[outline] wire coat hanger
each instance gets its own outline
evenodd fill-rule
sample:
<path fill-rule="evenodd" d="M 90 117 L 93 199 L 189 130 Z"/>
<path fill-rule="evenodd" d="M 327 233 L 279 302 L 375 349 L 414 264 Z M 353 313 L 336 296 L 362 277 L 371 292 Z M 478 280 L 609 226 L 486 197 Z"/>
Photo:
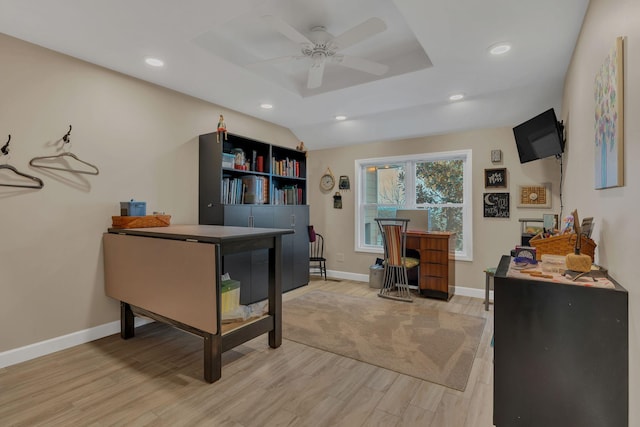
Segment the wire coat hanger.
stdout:
<path fill-rule="evenodd" d="M 39 178 L 19 171 L 13 166 L 8 164 L 0 164 L 0 169 L 4 169 L 9 170 L 22 177 L 27 178 L 35 182 L 35 184 L 27 185 L 28 184 L 5 183 L 0 182 L 0 186 L 14 187 L 25 188 L 32 188 L 39 189 L 43 187 L 44 185 L 43 181 Z M 8 140 L 5 145 L 0 148 L 0 151 L 4 157 L 9 154 L 9 143 L 11 139 L 11 135 L 10 134 Z"/>
<path fill-rule="evenodd" d="M 34 167 L 66 171 L 75 173 L 95 175 L 99 175 L 99 169 L 94 165 L 79 158 L 74 154 L 69 151 L 55 155 L 35 157 L 30 160 L 29 164 Z M 56 166 L 46 163 L 47 160 L 53 160 L 62 158 L 65 157 L 70 157 L 83 164 L 88 166 L 94 170 L 82 170 L 65 167 Z M 62 138 L 65 144 L 70 143 L 70 135 L 72 127 L 73 126 L 69 125 L 69 130 Z M 38 164 L 37 161 L 45 161 L 45 163 Z"/>

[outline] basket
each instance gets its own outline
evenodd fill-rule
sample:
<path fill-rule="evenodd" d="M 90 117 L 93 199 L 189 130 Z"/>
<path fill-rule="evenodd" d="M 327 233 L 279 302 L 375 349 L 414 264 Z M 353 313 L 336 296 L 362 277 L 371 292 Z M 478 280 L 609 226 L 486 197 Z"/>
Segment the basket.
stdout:
<path fill-rule="evenodd" d="M 572 233 L 546 238 L 541 238 L 539 234 L 530 239 L 529 245 L 536 248 L 536 258 L 539 262 L 543 254 L 560 255 L 564 256 L 570 253 L 574 253 L 576 238 L 576 233 Z M 590 256 L 593 263 L 596 243 L 591 239 L 581 235 L 581 247 L 580 252 Z"/>
<path fill-rule="evenodd" d="M 129 228 L 138 228 L 161 227 L 165 227 L 170 225 L 170 215 L 148 215 L 144 216 L 112 216 L 112 224 L 113 228 L 118 228 L 122 229 Z"/>

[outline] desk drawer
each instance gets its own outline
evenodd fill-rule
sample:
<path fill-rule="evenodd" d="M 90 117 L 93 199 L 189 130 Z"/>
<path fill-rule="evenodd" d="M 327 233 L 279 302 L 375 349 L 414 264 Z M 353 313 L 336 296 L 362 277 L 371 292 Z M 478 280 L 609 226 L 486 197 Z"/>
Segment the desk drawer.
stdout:
<path fill-rule="evenodd" d="M 426 251 L 421 251 L 420 257 L 422 263 L 435 264 L 448 264 L 449 260 L 449 255 L 448 251 L 424 250 Z"/>
<path fill-rule="evenodd" d="M 447 278 L 449 269 L 448 265 L 444 264 L 421 264 L 421 269 L 420 274 L 424 277 L 428 277 Z"/>
<path fill-rule="evenodd" d="M 449 285 L 447 278 L 433 277 L 424 277 L 423 275 L 423 279 L 421 285 L 421 289 L 426 289 L 436 291 L 444 292 L 448 292 Z"/>

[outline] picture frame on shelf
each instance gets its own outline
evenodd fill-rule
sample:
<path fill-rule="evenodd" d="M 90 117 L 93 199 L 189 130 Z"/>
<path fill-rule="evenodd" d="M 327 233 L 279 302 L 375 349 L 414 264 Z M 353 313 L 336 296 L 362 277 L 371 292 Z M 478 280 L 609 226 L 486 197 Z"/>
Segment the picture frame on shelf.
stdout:
<path fill-rule="evenodd" d="M 493 168 L 491 169 L 484 169 L 484 176 L 485 188 L 507 188 L 507 168 Z"/>

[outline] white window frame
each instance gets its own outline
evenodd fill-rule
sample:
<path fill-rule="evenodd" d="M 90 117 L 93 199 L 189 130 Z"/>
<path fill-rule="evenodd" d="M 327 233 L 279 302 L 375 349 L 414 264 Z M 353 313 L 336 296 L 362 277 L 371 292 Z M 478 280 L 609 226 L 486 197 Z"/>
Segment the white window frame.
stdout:
<path fill-rule="evenodd" d="M 355 227 L 355 252 L 383 253 L 382 246 L 364 245 L 364 209 L 363 211 L 365 184 L 364 175 L 366 167 L 375 166 L 405 164 L 405 196 L 406 204 L 402 208 L 409 209 L 416 208 L 415 199 L 415 167 L 416 163 L 444 160 L 464 160 L 463 173 L 464 180 L 463 185 L 463 202 L 453 206 L 461 206 L 463 213 L 463 249 L 456 252 L 456 260 L 473 261 L 473 215 L 472 190 L 473 186 L 472 161 L 472 150 L 455 150 L 457 151 L 437 152 L 408 155 L 361 159 L 355 160 L 354 187 L 356 192 Z M 434 206 L 450 206 L 450 204 Z"/>

